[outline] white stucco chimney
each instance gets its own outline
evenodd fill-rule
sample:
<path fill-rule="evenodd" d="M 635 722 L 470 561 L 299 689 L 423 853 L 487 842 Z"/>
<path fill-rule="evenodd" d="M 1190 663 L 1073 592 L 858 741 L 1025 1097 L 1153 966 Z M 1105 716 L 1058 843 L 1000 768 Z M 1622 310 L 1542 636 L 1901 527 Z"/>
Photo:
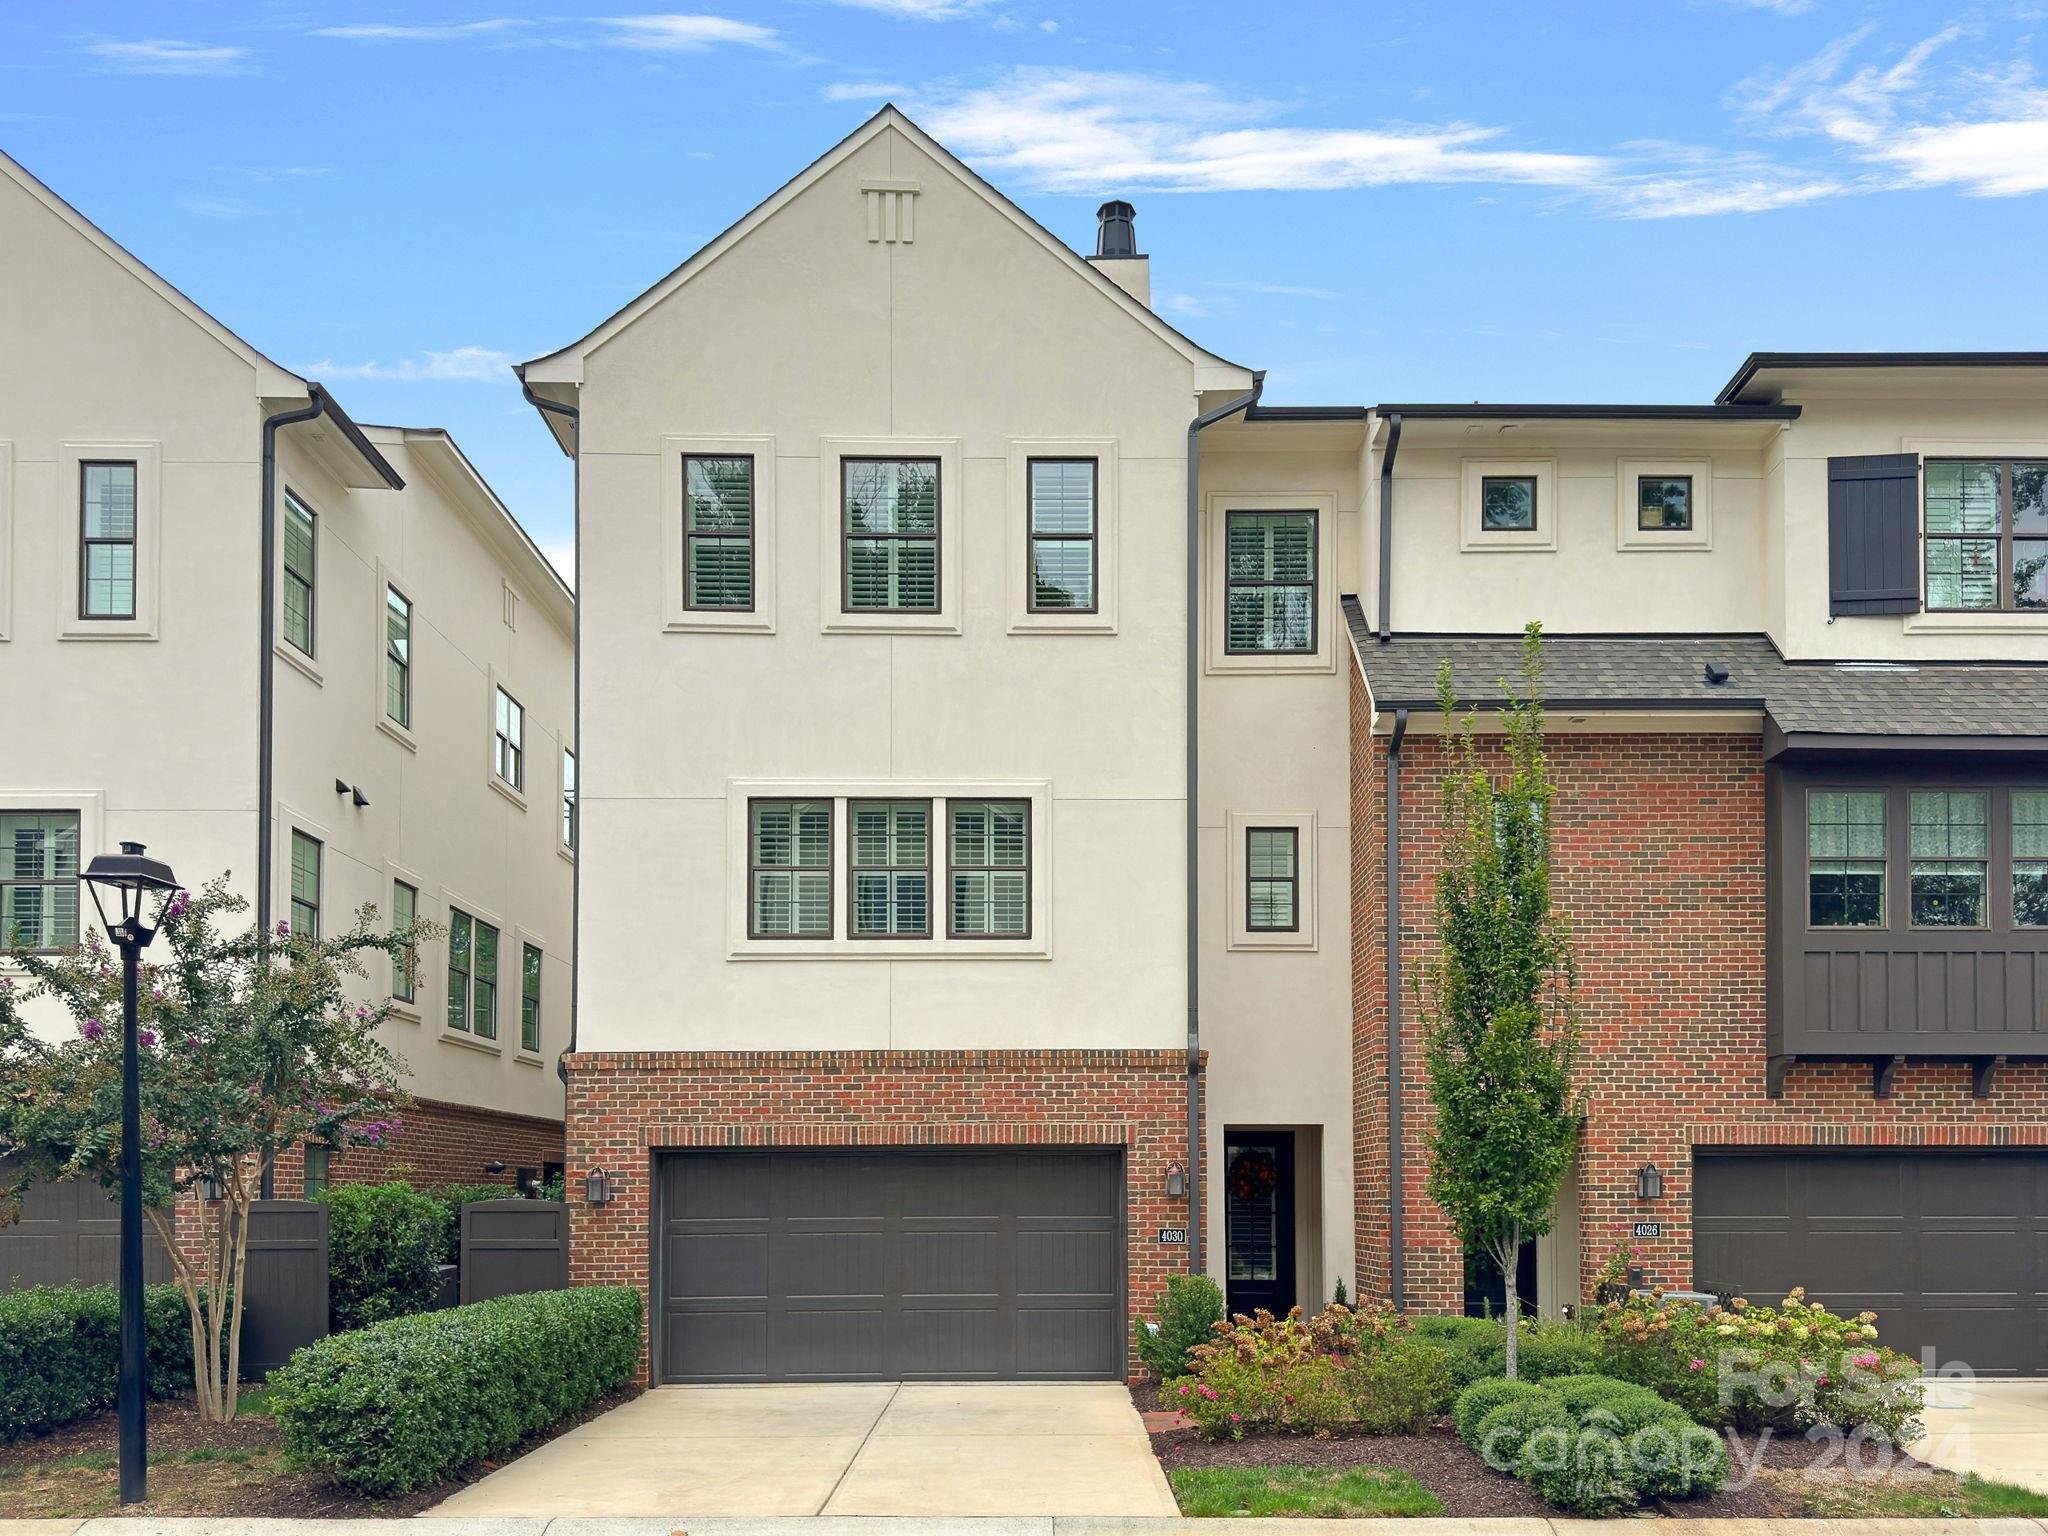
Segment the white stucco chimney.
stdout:
<path fill-rule="evenodd" d="M 1134 228 L 1135 210 L 1128 201 L 1113 200 L 1103 203 L 1098 210 L 1097 252 L 1089 260 L 1108 278 L 1148 308 L 1150 300 L 1149 256 L 1138 253 Z"/>

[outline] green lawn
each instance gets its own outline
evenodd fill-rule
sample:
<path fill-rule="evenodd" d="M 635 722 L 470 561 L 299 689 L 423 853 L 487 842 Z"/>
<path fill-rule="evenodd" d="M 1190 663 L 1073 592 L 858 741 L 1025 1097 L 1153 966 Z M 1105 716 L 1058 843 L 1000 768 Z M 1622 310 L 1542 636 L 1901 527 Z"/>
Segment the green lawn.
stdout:
<path fill-rule="evenodd" d="M 1806 1491 L 1814 1514 L 1840 1518 L 1873 1517 L 1943 1518 L 2048 1517 L 2048 1497 L 2017 1486 L 1987 1481 L 1970 1474 L 1960 1479 L 1939 1478 L 1926 1481 L 1839 1482 Z"/>
<path fill-rule="evenodd" d="M 1184 1515 L 1194 1517 L 1266 1516 L 1433 1516 L 1444 1512 L 1440 1501 L 1406 1472 L 1362 1465 L 1351 1469 L 1251 1468 L 1181 1468 L 1169 1472 L 1169 1480 Z"/>

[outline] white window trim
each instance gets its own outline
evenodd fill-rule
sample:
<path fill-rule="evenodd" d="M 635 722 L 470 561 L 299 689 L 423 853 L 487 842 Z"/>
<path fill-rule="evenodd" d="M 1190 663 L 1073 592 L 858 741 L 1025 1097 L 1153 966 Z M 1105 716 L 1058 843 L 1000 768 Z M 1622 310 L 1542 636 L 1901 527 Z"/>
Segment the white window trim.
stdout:
<path fill-rule="evenodd" d="M 876 960 L 1047 959 L 1052 955 L 1052 790 L 1049 781 L 862 779 L 816 780 L 728 780 L 728 867 L 727 890 L 728 959 L 736 960 L 791 959 Z M 832 937 L 813 939 L 758 939 L 749 937 L 749 802 L 760 799 L 828 799 L 834 802 L 832 865 Z M 945 800 L 1028 800 L 1031 809 L 1030 936 L 1026 938 L 948 938 Z M 847 887 L 850 862 L 850 829 L 846 802 L 859 799 L 932 800 L 932 938 L 850 938 Z"/>
<path fill-rule="evenodd" d="M 486 668 L 484 752 L 484 770 L 487 782 L 497 792 L 523 812 L 530 806 L 525 788 L 512 785 L 499 776 L 496 769 L 496 699 L 501 688 L 521 708 L 521 758 L 522 778 L 530 784 L 532 777 L 532 745 L 534 726 L 531 710 L 519 692 L 511 687 L 493 665 Z"/>
<path fill-rule="evenodd" d="M 273 584 L 273 650 L 277 656 L 318 686 L 324 686 L 324 670 L 319 659 L 322 654 L 321 628 L 325 605 L 322 599 L 322 578 L 327 566 L 323 548 L 328 516 L 299 486 L 280 479 L 274 512 L 278 520 L 274 568 L 270 576 Z M 314 514 L 314 596 L 312 622 L 313 655 L 307 655 L 285 637 L 285 586 L 284 531 L 287 514 L 287 493 Z"/>
<path fill-rule="evenodd" d="M 961 438 L 859 437 L 820 437 L 820 626 L 823 633 L 961 634 L 961 577 L 965 556 L 963 532 L 967 521 Z M 940 606 L 936 613 L 844 612 L 842 465 L 846 458 L 938 459 L 940 466 L 939 530 Z"/>
<path fill-rule="evenodd" d="M 522 926 L 509 930 L 514 936 L 514 948 L 521 988 L 523 988 L 523 947 L 530 944 L 541 952 L 543 961 L 542 978 L 540 1049 L 528 1052 L 520 1043 L 520 1015 L 519 1006 L 523 1006 L 523 990 L 514 989 L 515 1006 L 512 1016 L 510 1052 L 515 1062 L 532 1067 L 544 1065 L 552 1014 L 549 1005 L 550 984 L 555 967 L 554 952 L 541 936 Z M 501 1028 L 501 1038 L 508 1032 Z"/>
<path fill-rule="evenodd" d="M 431 889 L 416 870 L 387 858 L 382 861 L 383 885 L 382 896 L 377 904 L 387 931 L 395 918 L 392 895 L 395 882 L 402 882 L 415 888 L 415 923 L 427 920 Z M 435 969 L 425 955 L 425 946 L 420 946 L 414 996 L 409 1002 L 387 993 L 383 1000 L 390 1017 L 417 1025 L 422 1023 L 428 1006 L 427 990 Z M 445 990 L 445 960 L 444 956 L 442 985 Z"/>
<path fill-rule="evenodd" d="M 1342 622 L 1337 590 L 1336 536 L 1337 506 L 1333 492 L 1243 493 L 1212 491 L 1205 494 L 1204 529 L 1207 571 L 1204 583 L 1207 673 L 1325 674 L 1336 670 L 1339 628 Z M 1226 647 L 1227 533 L 1228 512 L 1312 511 L 1316 513 L 1317 581 L 1314 652 L 1299 654 L 1229 654 Z"/>
<path fill-rule="evenodd" d="M 109 849 L 105 839 L 105 791 L 94 789 L 0 789 L 0 811 L 70 811 L 79 817 L 80 899 L 80 937 L 99 926 L 90 894 L 84 890 L 83 871 L 93 856 Z M 0 976 L 18 978 L 25 974 L 19 962 L 0 952 Z"/>
<path fill-rule="evenodd" d="M 1616 549 L 1622 552 L 1649 552 L 1712 551 L 1712 459 L 1688 460 L 1650 458 L 1620 458 L 1616 465 Z M 1638 527 L 1637 488 L 1640 477 L 1690 477 L 1692 484 L 1692 528 L 1682 531 L 1645 530 Z"/>
<path fill-rule="evenodd" d="M 494 928 L 499 933 L 499 968 L 497 988 L 496 1039 L 481 1039 L 473 1031 L 454 1030 L 447 1024 L 448 978 L 448 935 L 444 933 L 440 983 L 441 1007 L 437 1019 L 437 1034 L 443 1043 L 496 1056 L 505 1055 L 506 1015 L 504 1000 L 505 955 L 507 940 L 514 930 L 494 911 L 470 899 L 455 889 L 443 885 L 438 892 L 442 907 L 441 923 L 445 929 L 452 929 L 452 911 L 458 908 L 474 919 Z M 474 971 L 474 934 L 472 940 L 472 1000 Z"/>
<path fill-rule="evenodd" d="M 1900 450 L 1920 455 L 1920 486 L 1916 494 L 1921 539 L 1919 580 L 1923 606 L 1919 612 L 1903 616 L 1903 633 L 1982 635 L 2048 634 L 2048 613 L 1999 610 L 1929 612 L 1925 606 L 1926 577 L 1925 466 L 1928 458 L 2048 459 L 2048 440 L 2000 439 L 1973 440 L 1903 437 Z"/>
<path fill-rule="evenodd" d="M 13 535 L 13 444 L 7 440 L 0 440 L 0 642 L 7 642 L 11 636 L 11 602 L 14 577 Z"/>
<path fill-rule="evenodd" d="M 416 723 L 419 718 L 419 660 L 420 606 L 410 586 L 381 559 L 376 562 L 376 583 L 373 595 L 374 609 L 371 633 L 373 641 L 372 694 L 373 718 L 378 729 L 409 751 L 418 753 L 418 740 L 414 729 L 391 720 L 386 711 L 387 589 L 398 591 L 408 602 L 410 618 L 408 684 L 411 717 Z"/>
<path fill-rule="evenodd" d="M 68 531 L 61 546 L 70 556 L 59 563 L 58 639 L 63 640 L 153 641 L 159 638 L 161 548 L 161 444 L 154 441 L 93 440 L 62 443 L 58 460 L 61 527 Z M 79 616 L 78 512 L 82 463 L 100 460 L 132 460 L 136 466 L 137 491 L 134 619 L 85 620 Z"/>
<path fill-rule="evenodd" d="M 1279 811 L 1271 812 L 1231 812 L 1226 815 L 1226 946 L 1229 950 L 1314 952 L 1318 947 L 1316 887 L 1317 871 L 1317 814 L 1313 811 Z M 1253 828 L 1293 829 L 1297 835 L 1297 862 L 1296 879 L 1297 929 L 1291 932 L 1257 931 L 1248 928 L 1245 898 L 1246 833 Z"/>
<path fill-rule="evenodd" d="M 662 437 L 661 519 L 664 572 L 664 633 L 772 634 L 776 631 L 776 453 L 774 437 L 670 435 Z M 753 461 L 753 607 L 751 611 L 725 612 L 688 609 L 685 588 L 684 456 L 750 456 Z"/>
<path fill-rule="evenodd" d="M 1560 512 L 1556 491 L 1555 459 L 1468 457 L 1461 460 L 1460 547 L 1463 552 L 1555 552 L 1558 547 Z M 1481 528 L 1481 483 L 1486 477 L 1523 476 L 1536 478 L 1536 528 L 1531 531 L 1486 530 Z"/>
<path fill-rule="evenodd" d="M 332 861 L 337 852 L 332 831 L 326 824 L 313 819 L 287 804 L 279 801 L 276 806 L 276 831 L 273 844 L 273 921 L 290 921 L 292 878 L 292 845 L 294 832 L 301 832 L 321 843 L 319 907 L 323 938 L 331 931 L 336 910 L 330 899 L 333 884 Z"/>
<path fill-rule="evenodd" d="M 1118 627 L 1118 440 L 1111 438 L 1018 438 L 1009 442 L 1005 525 L 1008 632 L 1015 634 L 1116 634 Z M 1095 553 L 1096 573 L 1096 613 L 1033 612 L 1030 607 L 1032 572 L 1029 556 L 1029 460 L 1044 459 L 1094 459 L 1096 463 Z"/>

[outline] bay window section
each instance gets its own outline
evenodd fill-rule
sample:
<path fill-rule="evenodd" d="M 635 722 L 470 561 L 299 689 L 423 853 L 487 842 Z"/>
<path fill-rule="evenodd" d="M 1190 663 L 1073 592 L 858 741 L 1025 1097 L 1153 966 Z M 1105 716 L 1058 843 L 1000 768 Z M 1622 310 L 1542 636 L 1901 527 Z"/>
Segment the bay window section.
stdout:
<path fill-rule="evenodd" d="M 843 610 L 850 612 L 937 613 L 940 607 L 940 465 L 937 459 L 880 459 L 848 457 L 842 461 Z"/>
<path fill-rule="evenodd" d="M 1881 791 L 1814 790 L 1808 793 L 1808 923 L 1814 927 L 1882 926 L 1885 921 L 1885 873 L 1887 850 L 1886 795 Z"/>
<path fill-rule="evenodd" d="M 2011 797 L 2012 825 L 2012 879 L 2013 921 L 2017 927 L 2048 927 L 2048 791 L 2014 791 Z"/>
<path fill-rule="evenodd" d="M 949 934 L 953 937 L 1028 937 L 1030 932 L 1030 809 L 1028 801 L 949 801 Z"/>
<path fill-rule="evenodd" d="M 1988 847 L 1988 794 L 1980 791 L 1915 791 L 1910 795 L 1911 921 L 1915 927 L 1975 928 L 1987 926 L 1985 909 Z"/>
<path fill-rule="evenodd" d="M 830 800 L 753 801 L 749 817 L 749 936 L 753 938 L 831 938 L 832 926 L 833 805 Z"/>

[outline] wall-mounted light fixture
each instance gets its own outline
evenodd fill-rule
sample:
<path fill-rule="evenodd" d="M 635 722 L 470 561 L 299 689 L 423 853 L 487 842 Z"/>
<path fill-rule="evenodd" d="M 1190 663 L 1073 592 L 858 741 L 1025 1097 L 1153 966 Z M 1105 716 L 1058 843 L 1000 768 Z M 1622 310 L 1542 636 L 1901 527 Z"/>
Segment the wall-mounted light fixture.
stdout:
<path fill-rule="evenodd" d="M 1186 1198 L 1187 1191 L 1186 1170 L 1181 1162 L 1174 1162 L 1169 1164 L 1165 1172 L 1165 1191 L 1169 1199 L 1178 1200 Z"/>
<path fill-rule="evenodd" d="M 502 1160 L 492 1159 L 483 1164 L 483 1171 L 488 1175 L 493 1175 L 501 1174 L 507 1166 Z"/>
<path fill-rule="evenodd" d="M 1638 1200 L 1647 1202 L 1661 1199 L 1664 1194 L 1664 1178 L 1660 1170 L 1653 1164 L 1645 1164 L 1636 1173 L 1636 1196 Z"/>
<path fill-rule="evenodd" d="M 612 1183 L 606 1171 L 600 1166 L 595 1166 L 586 1174 L 584 1196 L 586 1205 L 600 1206 L 610 1203 L 613 1197 Z"/>

